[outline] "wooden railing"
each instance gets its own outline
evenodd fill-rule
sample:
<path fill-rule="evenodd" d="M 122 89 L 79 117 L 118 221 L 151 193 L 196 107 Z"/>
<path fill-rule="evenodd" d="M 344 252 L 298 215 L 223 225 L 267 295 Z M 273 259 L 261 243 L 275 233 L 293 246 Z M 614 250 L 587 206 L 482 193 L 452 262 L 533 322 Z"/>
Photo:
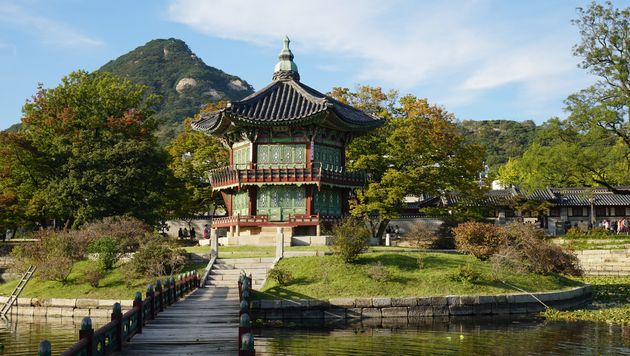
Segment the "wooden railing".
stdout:
<path fill-rule="evenodd" d="M 318 214 L 314 215 L 302 214 L 289 214 L 287 221 L 269 221 L 269 215 L 238 215 L 214 218 L 212 221 L 212 227 L 248 226 L 287 226 L 310 225 L 314 226 L 319 224 L 320 222 L 333 223 L 341 219 L 339 216 L 325 216 Z"/>
<path fill-rule="evenodd" d="M 333 183 L 341 185 L 354 186 L 363 186 L 366 181 L 366 174 L 363 172 L 347 172 L 342 167 L 329 165 L 318 162 L 312 162 L 309 167 L 296 167 L 279 165 L 271 167 L 257 167 L 253 163 L 249 168 L 241 167 L 224 167 L 212 170 L 208 173 L 210 181 L 214 189 L 221 189 L 227 187 L 236 185 L 238 186 L 250 184 L 272 182 L 312 182 L 316 183 L 323 182 Z"/>
<path fill-rule="evenodd" d="M 239 356 L 255 356 L 254 340 L 252 332 L 251 312 L 252 288 L 252 280 L 251 273 L 249 277 L 242 271 L 238 281 L 239 295 L 239 318 L 238 341 Z"/>
<path fill-rule="evenodd" d="M 79 333 L 79 341 L 60 355 L 65 356 L 99 356 L 121 351 L 124 344 L 129 341 L 134 335 L 142 333 L 143 327 L 147 321 L 155 319 L 164 308 L 171 305 L 188 293 L 199 287 L 200 283 L 197 273 L 194 271 L 181 275 L 177 281 L 173 278 L 167 278 L 163 287 L 160 280 L 156 281 L 155 290 L 152 284 L 148 286 L 144 301 L 140 292 L 136 292 L 132 309 L 123 314 L 120 303 L 114 303 L 111 317 L 111 321 L 95 331 L 92 327 L 92 321 L 90 317 L 85 317 L 82 321 Z M 39 356 L 49 356 L 53 353 L 49 341 L 45 340 L 40 343 Z"/>
<path fill-rule="evenodd" d="M 212 221 L 212 227 L 224 227 L 240 225 L 242 226 L 253 225 L 265 224 L 269 222 L 269 215 L 235 215 L 226 217 L 214 218 Z"/>
<path fill-rule="evenodd" d="M 313 225 L 319 224 L 320 218 L 319 219 L 319 214 L 314 215 L 302 214 L 290 214 L 289 217 L 289 223 L 298 223 L 302 225 L 309 224 L 315 224 Z"/>

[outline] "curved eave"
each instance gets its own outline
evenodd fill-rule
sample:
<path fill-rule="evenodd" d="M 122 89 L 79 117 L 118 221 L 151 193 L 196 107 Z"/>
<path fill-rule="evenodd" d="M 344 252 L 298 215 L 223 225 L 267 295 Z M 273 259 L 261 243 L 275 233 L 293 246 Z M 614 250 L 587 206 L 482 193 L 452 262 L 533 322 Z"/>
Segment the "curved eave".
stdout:
<path fill-rule="evenodd" d="M 225 114 L 223 109 L 218 111 L 212 112 L 202 116 L 200 119 L 191 123 L 193 130 L 204 132 L 210 134 L 222 134 L 226 132 L 232 124 L 232 122 Z"/>

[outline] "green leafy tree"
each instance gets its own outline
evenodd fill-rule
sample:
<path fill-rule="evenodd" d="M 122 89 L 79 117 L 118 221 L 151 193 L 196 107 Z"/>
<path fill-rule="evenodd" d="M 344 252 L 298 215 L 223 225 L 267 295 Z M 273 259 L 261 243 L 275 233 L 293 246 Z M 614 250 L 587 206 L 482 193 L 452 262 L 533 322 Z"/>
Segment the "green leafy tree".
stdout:
<path fill-rule="evenodd" d="M 569 121 L 582 131 L 604 130 L 617 138 L 623 161 L 623 173 L 630 178 L 630 8 L 620 9 L 615 8 L 610 1 L 600 5 L 594 1 L 588 8 L 578 8 L 580 17 L 572 22 L 578 27 L 582 39 L 574 48 L 574 54 L 582 59 L 580 67 L 600 78 L 595 84 L 569 97 L 566 102 L 568 111 L 570 112 Z M 615 191 L 615 179 L 595 174 L 594 181 Z M 592 171 L 597 170 L 584 167 Z"/>
<path fill-rule="evenodd" d="M 544 188 L 548 186 L 598 186 L 605 182 L 612 185 L 620 185 L 628 183 L 627 164 L 625 157 L 625 148 L 613 134 L 601 128 L 593 127 L 588 130 L 583 130 L 569 120 L 551 119 L 538 129 L 537 135 L 533 142 L 524 153 L 522 157 L 512 159 L 498 169 L 498 177 L 503 183 L 517 186 L 526 191 Z"/>
<path fill-rule="evenodd" d="M 50 221 L 61 222 L 67 227 L 78 226 L 89 221 L 115 215 L 131 215 L 150 223 L 157 223 L 165 203 L 164 191 L 168 178 L 165 153 L 157 147 L 153 133 L 155 129 L 151 108 L 158 98 L 146 94 L 146 89 L 106 72 L 90 73 L 78 71 L 63 78 L 60 85 L 51 89 L 39 88 L 33 99 L 24 105 L 23 129 L 17 133 L 3 136 L 3 140 L 9 141 L 8 156 L 1 164 L 0 185 L 15 196 L 25 219 L 35 220 L 46 226 Z"/>
<path fill-rule="evenodd" d="M 229 163 L 229 152 L 216 138 L 201 132 L 192 130 L 191 125 L 192 119 L 186 119 L 183 124 L 183 130 L 166 146 L 170 157 L 169 167 L 176 178 L 183 182 L 184 188 L 179 197 L 174 212 L 180 218 L 194 215 L 203 212 L 208 213 L 217 206 L 224 205 L 220 195 L 214 194 L 207 175 L 209 170 L 225 166 Z M 225 102 L 207 104 L 201 112 L 213 111 L 225 106 Z"/>

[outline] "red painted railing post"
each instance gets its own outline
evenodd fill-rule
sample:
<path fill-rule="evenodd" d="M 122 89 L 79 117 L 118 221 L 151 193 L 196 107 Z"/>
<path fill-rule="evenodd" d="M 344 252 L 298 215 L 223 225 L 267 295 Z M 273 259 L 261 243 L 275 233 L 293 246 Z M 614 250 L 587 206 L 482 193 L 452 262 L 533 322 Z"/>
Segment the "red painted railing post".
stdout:
<path fill-rule="evenodd" d="M 81 323 L 81 328 L 79 332 L 79 339 L 87 339 L 87 356 L 92 356 L 94 353 L 94 349 L 93 340 L 94 330 L 92 326 L 92 322 L 90 317 L 84 317 Z"/>
<path fill-rule="evenodd" d="M 136 292 L 135 297 L 133 303 L 133 308 L 137 310 L 137 329 L 136 333 L 141 334 L 144 323 L 143 325 L 144 320 L 143 315 L 143 305 L 142 296 L 140 292 Z"/>
<path fill-rule="evenodd" d="M 113 304 L 113 309 L 111 315 L 111 321 L 116 321 L 116 329 L 115 334 L 116 342 L 114 347 L 115 351 L 122 351 L 123 338 L 122 311 L 121 304 L 117 302 Z"/>
<path fill-rule="evenodd" d="M 158 279 L 156 282 L 156 287 L 155 289 L 157 297 L 159 301 L 159 310 L 157 311 L 162 312 L 164 309 L 164 302 L 165 304 L 163 289 L 161 281 Z"/>
<path fill-rule="evenodd" d="M 149 318 L 147 319 L 154 320 L 156 315 L 155 300 L 155 294 L 152 283 L 147 286 L 146 297 L 149 300 L 150 310 Z"/>

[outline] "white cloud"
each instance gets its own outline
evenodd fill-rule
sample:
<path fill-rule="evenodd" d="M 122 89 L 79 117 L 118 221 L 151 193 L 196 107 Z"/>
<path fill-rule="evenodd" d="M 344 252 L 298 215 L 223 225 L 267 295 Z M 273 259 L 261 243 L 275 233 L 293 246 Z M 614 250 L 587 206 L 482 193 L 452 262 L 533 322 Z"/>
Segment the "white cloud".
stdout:
<path fill-rule="evenodd" d="M 104 43 L 99 40 L 83 34 L 77 30 L 61 22 L 53 20 L 27 12 L 17 5 L 8 3 L 0 3 L 0 21 L 4 26 L 8 25 L 12 25 L 19 28 L 25 32 L 31 33 L 39 38 L 45 43 L 51 45 L 69 48 L 74 48 L 100 46 Z"/>
<path fill-rule="evenodd" d="M 357 71 L 358 80 L 377 80 L 407 88 L 422 82 L 433 72 L 468 61 L 476 56 L 474 52 L 484 47 L 483 42 L 478 40 L 473 28 L 454 28 L 444 31 L 445 23 L 458 16 L 450 14 L 440 14 L 433 9 L 424 8 L 433 15 L 427 16 L 411 7 L 404 22 L 395 20 L 401 15 L 395 11 L 405 10 L 410 4 L 401 1 L 351 0 L 341 2 L 332 0 L 321 0 L 316 3 L 302 0 L 290 0 L 267 2 L 258 2 L 243 0 L 224 0 L 209 2 L 198 0 L 175 0 L 170 4 L 169 13 L 173 20 L 190 26 L 203 33 L 223 38 L 244 41 L 265 46 L 277 46 L 280 38 L 287 34 L 300 40 L 295 48 L 299 50 L 341 55 L 362 60 L 366 64 Z"/>
<path fill-rule="evenodd" d="M 293 47 L 295 52 L 312 52 L 324 55 L 335 55 L 360 63 L 353 68 L 355 80 L 361 82 L 383 83 L 404 91 L 420 87 L 431 90 L 439 87 L 440 95 L 447 100 L 441 104 L 463 107 L 472 103 L 483 94 L 505 86 L 519 86 L 514 100 L 523 100 L 519 104 L 533 111 L 538 105 L 549 104 L 552 97 L 558 110 L 558 96 L 564 96 L 573 91 L 567 83 L 575 84 L 576 68 L 570 46 L 575 42 L 574 31 L 567 20 L 566 25 L 558 26 L 557 13 L 539 12 L 535 19 L 509 18 L 498 11 L 511 11 L 510 16 L 517 17 L 518 11 L 500 2 L 484 1 L 449 1 L 433 2 L 361 0 L 334 1 L 280 0 L 269 2 L 241 0 L 219 0 L 211 2 L 200 0 L 172 0 L 169 7 L 169 18 L 211 36 L 248 42 L 256 45 L 277 47 L 280 38 L 287 34 L 297 40 Z M 318 67 L 325 71 L 330 65 Z"/>

